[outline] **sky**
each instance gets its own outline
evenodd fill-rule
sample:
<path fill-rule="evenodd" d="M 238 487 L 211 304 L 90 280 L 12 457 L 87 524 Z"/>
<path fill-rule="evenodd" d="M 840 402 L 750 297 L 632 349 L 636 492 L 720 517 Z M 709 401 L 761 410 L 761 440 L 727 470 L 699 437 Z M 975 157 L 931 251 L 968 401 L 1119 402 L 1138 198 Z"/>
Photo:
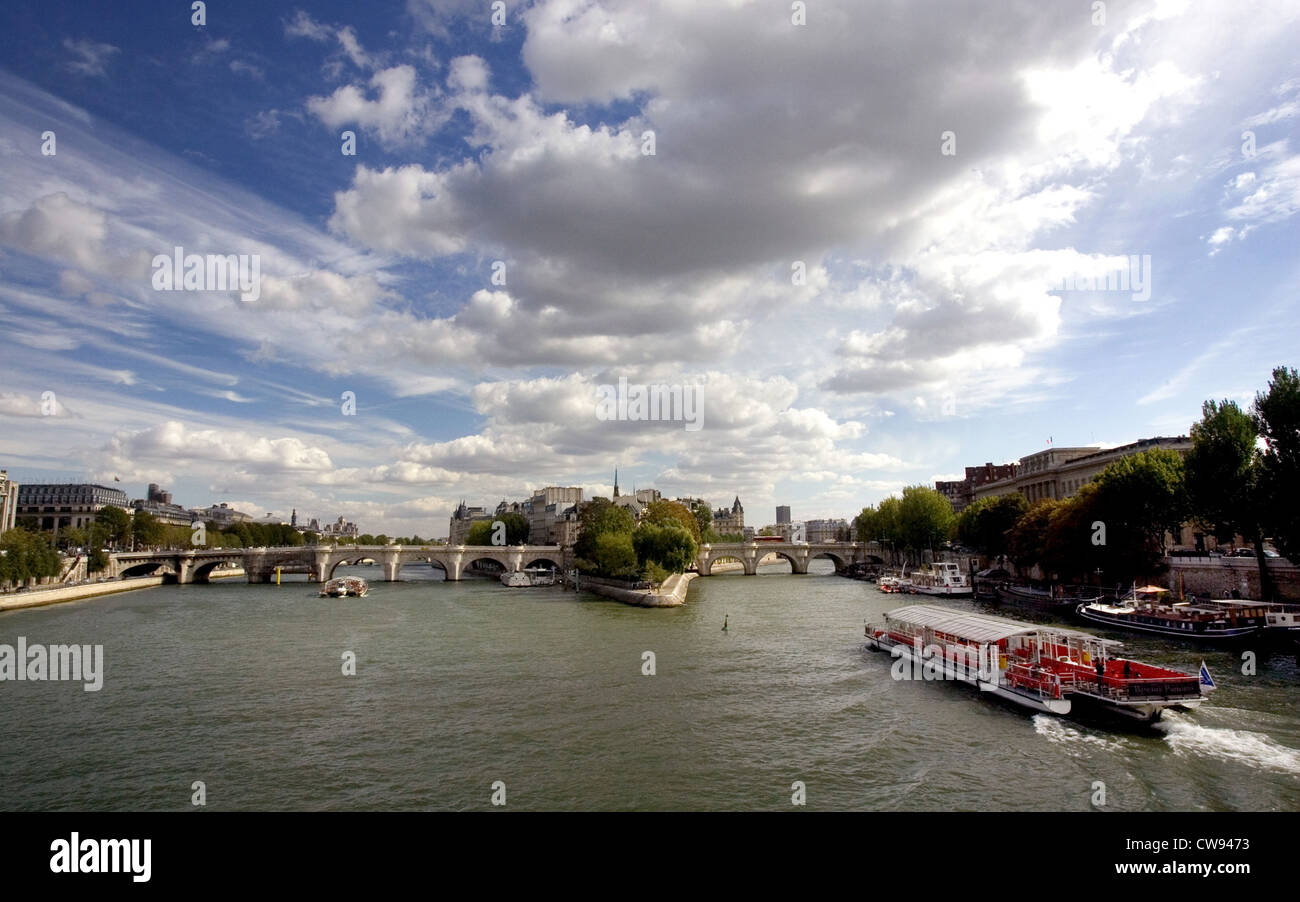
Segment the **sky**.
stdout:
<path fill-rule="evenodd" d="M 16 481 L 117 481 L 133 499 L 156 481 L 188 507 L 226 502 L 251 514 L 350 519 L 374 534 L 443 536 L 458 500 L 491 506 L 547 485 L 582 485 L 588 497 L 641 486 L 727 505 L 739 495 L 751 526 L 775 522 L 775 505 L 790 504 L 794 518 L 847 517 L 908 485 L 960 477 L 964 466 L 1007 462 L 1052 445 L 1110 445 L 1187 432 L 1207 398 L 1250 402 L 1276 365 L 1297 365 L 1300 265 L 1300 6 L 1292 2 L 805 0 L 554 0 L 271 3 L 102 3 L 16 0 L 0 8 L 0 459 Z M 209 282 L 158 291 L 159 258 L 185 254 L 257 257 L 256 297 Z M 694 422 L 601 415 L 597 398 L 619 383 L 676 387 L 700 403 Z"/>

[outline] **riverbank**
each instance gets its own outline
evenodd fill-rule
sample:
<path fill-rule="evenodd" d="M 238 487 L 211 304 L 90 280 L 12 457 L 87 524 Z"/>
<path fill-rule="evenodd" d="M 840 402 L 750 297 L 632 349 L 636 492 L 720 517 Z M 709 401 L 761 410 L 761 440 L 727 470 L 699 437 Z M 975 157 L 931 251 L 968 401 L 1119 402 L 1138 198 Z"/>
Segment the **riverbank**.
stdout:
<path fill-rule="evenodd" d="M 77 586 L 47 589 L 20 593 L 0 598 L 0 611 L 15 610 L 82 600 L 88 598 L 155 587 L 162 585 L 164 578 L 160 576 L 134 578 L 127 580 L 116 580 Z"/>
<path fill-rule="evenodd" d="M 581 588 L 586 591 L 621 601 L 627 604 L 644 607 L 676 607 L 684 604 L 690 582 L 699 574 L 693 573 L 672 574 L 661 584 L 658 591 L 648 589 L 634 590 L 587 580 L 581 580 Z"/>
<path fill-rule="evenodd" d="M 115 580 L 76 586 L 51 588 L 0 596 L 0 611 L 16 610 L 82 600 L 90 598 L 156 587 L 164 584 L 164 576 L 147 576 L 121 580 Z M 241 569 L 225 570 L 211 574 L 210 579 L 226 579 L 245 576 L 245 572 Z"/>

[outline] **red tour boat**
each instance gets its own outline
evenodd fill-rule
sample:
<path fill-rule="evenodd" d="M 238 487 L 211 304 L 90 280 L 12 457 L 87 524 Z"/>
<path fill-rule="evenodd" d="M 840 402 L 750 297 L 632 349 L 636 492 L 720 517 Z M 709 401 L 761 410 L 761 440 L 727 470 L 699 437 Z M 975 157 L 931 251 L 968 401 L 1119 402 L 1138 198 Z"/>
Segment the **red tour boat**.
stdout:
<path fill-rule="evenodd" d="M 1204 700 L 1202 680 L 1199 676 L 1115 656 L 1122 643 L 1078 631 L 921 604 L 897 608 L 885 614 L 882 622 L 865 627 L 868 648 L 890 651 L 897 660 L 893 668 L 895 679 L 958 680 L 1032 710 L 1060 715 L 1114 715 L 1121 719 L 1149 723 L 1155 721 L 1166 707 L 1192 708 Z"/>

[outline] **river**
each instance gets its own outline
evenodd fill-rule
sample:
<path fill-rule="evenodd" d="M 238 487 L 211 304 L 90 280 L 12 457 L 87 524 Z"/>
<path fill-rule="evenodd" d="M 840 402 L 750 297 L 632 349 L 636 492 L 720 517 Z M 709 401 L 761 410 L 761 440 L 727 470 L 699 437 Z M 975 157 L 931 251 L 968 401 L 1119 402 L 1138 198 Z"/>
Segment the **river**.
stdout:
<path fill-rule="evenodd" d="M 1172 713 L 1150 734 L 1118 733 L 1010 708 L 957 684 L 894 681 L 888 656 L 863 650 L 863 620 L 904 602 L 867 584 L 834 577 L 823 559 L 808 576 L 791 575 L 786 564 L 762 567 L 759 576 L 727 575 L 694 580 L 685 607 L 649 610 L 559 589 L 508 589 L 484 578 L 445 584 L 440 571 L 408 566 L 400 583 L 380 583 L 378 567 L 339 568 L 376 581 L 365 599 L 321 599 L 301 577 L 278 586 L 236 582 L 156 588 L 57 606 L 0 614 L 0 643 L 98 643 L 104 646 L 104 685 L 97 693 L 71 682 L 0 682 L 0 807 L 9 810 L 186 810 L 200 780 L 212 810 L 483 810 L 500 780 L 509 808 L 527 810 L 789 810 L 799 780 L 809 810 L 1080 810 L 1092 807 L 1100 780 L 1110 810 L 1300 810 L 1300 690 L 1294 653 L 1260 654 L 1255 675 L 1243 675 L 1239 652 L 1205 650 L 1157 639 L 1125 637 L 1129 656 L 1194 671 L 1204 657 L 1221 688 L 1194 713 Z M 355 654 L 356 675 L 343 675 L 345 653 Z M 653 652 L 654 675 L 644 675 L 645 652 Z"/>

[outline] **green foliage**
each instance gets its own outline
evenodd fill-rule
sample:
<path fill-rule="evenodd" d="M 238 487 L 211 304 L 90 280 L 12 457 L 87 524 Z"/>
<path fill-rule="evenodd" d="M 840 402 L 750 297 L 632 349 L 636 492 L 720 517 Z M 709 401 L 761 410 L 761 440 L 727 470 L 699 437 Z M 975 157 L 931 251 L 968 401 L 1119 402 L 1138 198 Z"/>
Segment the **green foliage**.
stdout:
<path fill-rule="evenodd" d="M 464 544 L 474 546 L 486 546 L 491 544 L 491 540 L 492 530 L 491 521 L 481 521 L 472 524 L 465 537 Z"/>
<path fill-rule="evenodd" d="M 164 525 L 152 514 L 146 511 L 136 510 L 132 519 L 131 532 L 136 547 L 155 546 L 160 544 L 165 534 Z"/>
<path fill-rule="evenodd" d="M 48 539 L 43 535 L 20 528 L 13 528 L 0 535 L 0 583 L 23 583 L 30 579 L 57 576 L 61 572 L 62 560 Z"/>
<path fill-rule="evenodd" d="M 642 577 L 656 587 L 660 585 L 671 575 L 669 571 L 650 560 L 643 568 L 642 573 Z"/>
<path fill-rule="evenodd" d="M 596 566 L 596 572 L 601 575 L 616 578 L 634 578 L 638 576 L 637 557 L 630 533 L 609 531 L 599 534 L 595 541 L 592 559 Z"/>
<path fill-rule="evenodd" d="M 628 537 L 630 548 L 630 536 L 636 524 L 635 519 L 627 509 L 615 505 L 607 498 L 597 497 L 579 507 L 579 517 L 580 535 L 574 547 L 575 556 L 598 562 L 596 551 L 598 538 L 608 533 L 622 534 Z"/>
<path fill-rule="evenodd" d="M 951 539 L 955 522 L 951 504 L 946 497 L 931 488 L 918 485 L 905 488 L 899 509 L 899 534 L 901 546 L 918 559 L 921 551 L 934 549 Z"/>
<path fill-rule="evenodd" d="M 1274 541 L 1279 551 L 1292 561 L 1300 561 L 1300 507 L 1296 504 L 1300 496 L 1300 376 L 1294 368 L 1279 367 L 1274 369 L 1267 392 L 1257 393 L 1254 405 L 1254 419 L 1258 433 L 1264 440 L 1266 448 L 1262 456 L 1260 477 L 1261 517 L 1264 529 Z"/>
<path fill-rule="evenodd" d="M 673 573 L 683 573 L 695 560 L 698 553 L 698 546 L 694 538 L 686 528 L 677 522 L 659 524 L 643 521 L 633 533 L 632 541 L 638 563 L 643 567 L 652 561 Z"/>
<path fill-rule="evenodd" d="M 712 529 L 713 516 L 708 504 L 701 501 L 697 501 L 692 504 L 691 512 L 697 523 L 698 530 L 696 534 L 704 541 L 710 541 L 708 536 L 713 534 Z"/>
<path fill-rule="evenodd" d="M 687 531 L 697 545 L 701 540 L 702 534 L 697 517 L 684 505 L 674 501 L 660 500 L 648 504 L 642 513 L 641 524 L 649 523 L 656 525 L 677 524 Z"/>
<path fill-rule="evenodd" d="M 1028 569 L 1037 564 L 1045 565 L 1051 556 L 1048 544 L 1048 532 L 1053 514 L 1064 502 L 1048 499 L 1040 500 L 1020 518 L 1007 536 L 1007 555 L 1022 569 Z"/>
<path fill-rule="evenodd" d="M 107 554 L 100 547 L 95 547 L 89 552 L 87 560 L 87 573 L 100 573 L 107 569 L 109 562 Z"/>
<path fill-rule="evenodd" d="M 1019 520 L 1030 509 L 1027 500 L 1019 492 L 996 497 L 980 499 L 965 508 L 957 518 L 957 535 L 961 543 L 971 547 L 990 557 L 1006 554 L 1009 534 Z"/>
<path fill-rule="evenodd" d="M 110 546 L 115 547 L 126 545 L 130 541 L 132 525 L 132 518 L 126 511 L 121 508 L 109 505 L 102 508 L 95 514 L 94 526 L 100 529 L 105 540 Z"/>
<path fill-rule="evenodd" d="M 1258 491 L 1262 466 L 1261 456 L 1256 448 L 1256 422 L 1233 402 L 1225 400 L 1220 404 L 1208 399 L 1204 404 L 1202 420 L 1191 427 L 1192 447 L 1185 459 L 1187 493 L 1192 515 L 1207 526 L 1220 541 L 1230 541 L 1239 533 L 1251 539 L 1259 533 Z"/>

